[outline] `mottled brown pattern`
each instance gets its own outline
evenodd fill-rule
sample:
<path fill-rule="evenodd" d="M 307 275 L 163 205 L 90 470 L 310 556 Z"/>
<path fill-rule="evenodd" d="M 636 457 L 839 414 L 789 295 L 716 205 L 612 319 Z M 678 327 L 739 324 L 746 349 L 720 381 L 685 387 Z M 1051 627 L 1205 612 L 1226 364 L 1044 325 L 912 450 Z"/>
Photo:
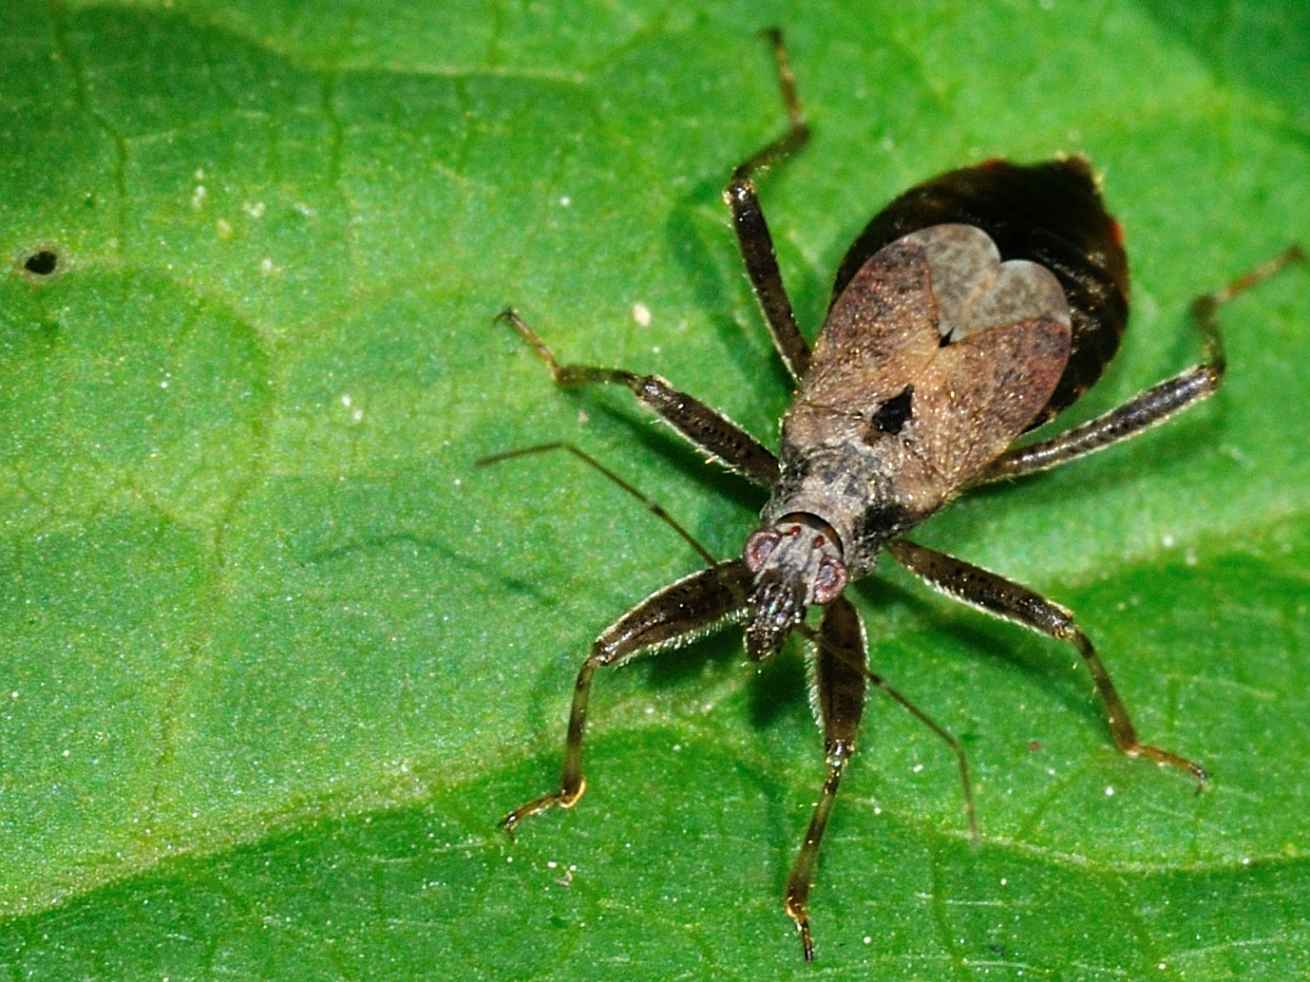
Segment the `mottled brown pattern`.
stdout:
<path fill-rule="evenodd" d="M 855 577 L 869 568 L 882 542 L 861 518 L 872 508 L 894 508 L 920 521 L 945 504 L 1011 444 L 1046 404 L 1060 378 L 1069 355 L 1070 329 L 1066 323 L 1044 316 L 966 334 L 964 340 L 942 345 L 928 252 L 919 242 L 903 241 L 886 247 L 852 278 L 833 307 L 796 400 L 783 421 L 782 482 L 766 510 L 766 520 L 797 512 L 817 514 L 835 529 L 846 547 L 846 561 Z M 910 417 L 895 434 L 883 432 L 873 421 L 880 408 L 909 386 L 913 386 Z M 979 283 L 991 283 L 998 267 L 975 269 Z"/>
<path fill-rule="evenodd" d="M 1061 283 L 1071 310 L 1071 354 L 1058 386 L 1029 428 L 1049 419 L 1070 405 L 1098 379 L 1118 348 L 1128 317 L 1129 274 L 1119 226 L 1106 210 L 1091 166 L 1085 158 L 1075 156 L 1031 164 L 994 160 L 944 173 L 905 191 L 883 208 L 870 222 L 848 251 L 834 280 L 834 301 L 868 260 L 887 245 L 915 231 L 948 223 L 973 226 L 989 234 L 1005 259 L 1030 259 L 1049 269 Z"/>

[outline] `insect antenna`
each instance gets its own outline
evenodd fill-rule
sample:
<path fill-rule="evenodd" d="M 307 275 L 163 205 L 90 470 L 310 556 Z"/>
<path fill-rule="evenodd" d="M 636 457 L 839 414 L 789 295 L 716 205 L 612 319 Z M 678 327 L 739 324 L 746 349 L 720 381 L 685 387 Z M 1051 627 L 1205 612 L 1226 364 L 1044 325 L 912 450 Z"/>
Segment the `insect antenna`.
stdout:
<path fill-rule="evenodd" d="M 569 442 L 550 442 L 486 456 L 475 461 L 474 466 L 483 467 L 509 460 L 534 454 L 560 450 L 570 453 L 595 469 L 643 504 L 646 508 L 663 521 L 688 543 L 710 567 L 716 565 L 719 561 L 661 506 L 590 455 Z"/>
<path fill-rule="evenodd" d="M 965 802 L 965 809 L 971 840 L 975 845 L 979 840 L 973 791 L 967 758 L 962 747 L 956 738 L 880 676 L 872 671 L 847 649 L 832 644 L 821 637 L 819 632 L 803 623 L 794 628 L 810 641 L 865 676 L 867 680 L 931 730 L 950 747 L 957 760 Z"/>

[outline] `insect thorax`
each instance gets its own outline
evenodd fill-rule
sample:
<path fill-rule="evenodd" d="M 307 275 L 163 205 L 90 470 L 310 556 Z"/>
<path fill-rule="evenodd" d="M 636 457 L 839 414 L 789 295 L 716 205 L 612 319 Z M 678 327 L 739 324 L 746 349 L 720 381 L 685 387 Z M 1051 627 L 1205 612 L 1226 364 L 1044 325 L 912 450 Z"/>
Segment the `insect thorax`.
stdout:
<path fill-rule="evenodd" d="M 762 514 L 762 525 L 770 526 L 789 514 L 811 515 L 830 526 L 842 544 L 843 558 L 851 580 L 869 573 L 883 544 L 903 533 L 936 509 L 920 510 L 898 490 L 895 477 L 873 453 L 851 446 L 827 448 L 815 453 L 789 452 L 785 442 L 779 481 Z"/>

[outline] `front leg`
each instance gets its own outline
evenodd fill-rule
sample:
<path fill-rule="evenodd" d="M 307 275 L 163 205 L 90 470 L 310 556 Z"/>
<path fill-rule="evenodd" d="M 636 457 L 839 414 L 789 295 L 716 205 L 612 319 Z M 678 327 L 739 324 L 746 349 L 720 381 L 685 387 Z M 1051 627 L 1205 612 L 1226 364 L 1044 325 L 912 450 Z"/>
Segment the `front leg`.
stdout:
<path fill-rule="evenodd" d="M 643 653 L 652 653 L 684 645 L 739 618 L 744 609 L 752 576 L 743 561 L 737 558 L 694 573 L 652 594 L 609 626 L 596 640 L 576 679 L 565 745 L 565 758 L 559 790 L 541 796 L 507 813 L 500 824 L 511 836 L 522 819 L 553 807 L 572 808 L 586 788 L 581 761 L 587 711 L 593 675 L 599 667 L 622 664 Z"/>
<path fill-rule="evenodd" d="M 509 324 L 548 367 L 556 384 L 568 388 L 594 383 L 616 384 L 625 386 L 645 405 L 709 457 L 766 489 L 771 489 L 778 479 L 778 463 L 775 455 L 734 422 L 694 398 L 671 387 L 668 382 L 658 376 L 637 374 L 626 370 L 571 364 L 560 364 L 551 350 L 512 308 L 506 308 L 499 316 Z"/>
<path fill-rule="evenodd" d="M 1186 772 L 1197 781 L 1199 791 L 1208 779 L 1206 771 L 1199 765 L 1173 752 L 1140 742 L 1127 710 L 1090 640 L 1078 626 L 1070 611 L 1001 576 L 953 557 L 902 539 L 889 544 L 889 550 L 899 562 L 934 588 L 961 602 L 999 618 L 1013 621 L 1032 630 L 1069 643 L 1078 651 L 1092 676 L 1097 693 L 1104 705 L 1112 735 L 1119 750 L 1130 757 L 1144 757 Z"/>

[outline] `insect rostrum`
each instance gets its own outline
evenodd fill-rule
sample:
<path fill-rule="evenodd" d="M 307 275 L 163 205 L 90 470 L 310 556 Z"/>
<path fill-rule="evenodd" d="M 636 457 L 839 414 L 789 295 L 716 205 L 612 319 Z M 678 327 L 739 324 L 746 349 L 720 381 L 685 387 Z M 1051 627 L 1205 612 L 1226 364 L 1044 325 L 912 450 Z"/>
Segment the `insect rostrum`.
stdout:
<path fill-rule="evenodd" d="M 1073 403 L 1100 375 L 1118 347 L 1128 314 L 1128 272 L 1119 227 L 1106 211 L 1088 162 L 1075 156 L 1026 166 L 997 160 L 943 174 L 908 190 L 877 214 L 857 239 L 839 267 L 827 317 L 812 351 L 796 326 L 756 191 L 755 176 L 804 144 L 809 135 L 779 35 L 771 36 L 790 124 L 785 133 L 736 168 L 724 193 L 747 272 L 775 345 L 798 388 L 784 417 L 778 455 L 725 417 L 659 378 L 617 369 L 563 364 L 512 308 L 502 315 L 563 385 L 620 384 L 703 452 L 768 491 L 758 528 L 746 538 L 740 558 L 718 561 L 655 504 L 575 446 L 557 443 L 495 456 L 483 464 L 546 449 L 565 449 L 597 468 L 647 505 L 697 549 L 708 565 L 644 599 L 600 633 L 576 678 L 560 787 L 513 810 L 502 821 L 511 834 L 524 818 L 555 806 L 572 807 L 585 791 L 581 755 L 591 686 L 596 670 L 692 640 L 728 623 L 742 623 L 749 659 L 771 658 L 794 631 L 811 641 L 811 702 L 824 739 L 828 775 L 786 886 L 785 909 L 797 927 L 807 961 L 814 955 L 807 900 L 823 833 L 856 738 L 869 684 L 881 688 L 949 743 L 959 762 L 971 828 L 974 816 L 967 764 L 957 741 L 867 668 L 865 626 L 843 591 L 887 553 L 935 589 L 964 603 L 1074 646 L 1091 675 L 1116 745 L 1123 753 L 1180 769 L 1204 784 L 1204 768 L 1170 751 L 1142 742 L 1097 652 L 1069 611 L 1014 582 L 904 538 L 912 528 L 972 487 L 1057 466 L 1136 435 L 1215 392 L 1226 369 L 1216 311 L 1230 297 L 1302 256 L 1296 246 L 1193 306 L 1206 349 L 1203 362 L 1148 389 L 1102 416 L 1041 442 L 1015 446 L 1016 439 Z M 817 631 L 803 621 L 811 606 L 824 608 Z"/>

